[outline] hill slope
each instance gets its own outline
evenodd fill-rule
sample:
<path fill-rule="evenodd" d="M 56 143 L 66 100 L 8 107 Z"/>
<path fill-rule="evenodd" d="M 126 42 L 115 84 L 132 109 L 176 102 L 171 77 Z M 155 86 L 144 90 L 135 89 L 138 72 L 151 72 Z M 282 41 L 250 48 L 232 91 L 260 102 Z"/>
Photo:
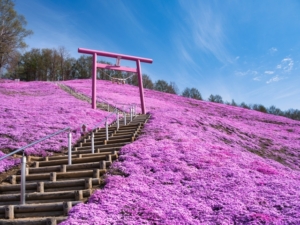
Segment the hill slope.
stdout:
<path fill-rule="evenodd" d="M 44 82 L 17 82 L 5 80 L 0 80 L 0 97 L 1 101 L 0 108 L 0 156 L 11 151 L 24 146 L 30 143 L 67 127 L 71 127 L 73 131 L 73 144 L 80 138 L 80 126 L 85 123 L 89 129 L 91 128 L 105 117 L 109 113 L 103 111 L 90 109 L 90 104 L 77 99 L 58 88 L 54 83 Z M 67 147 L 67 134 L 63 133 L 34 146 L 26 149 L 26 154 L 46 155 L 50 152 L 60 151 L 62 147 Z M 19 162 L 19 160 L 3 160 L 0 165 L 0 173 L 8 169 Z"/>
<path fill-rule="evenodd" d="M 124 175 L 109 175 L 104 189 L 96 191 L 87 204 L 80 204 L 73 208 L 68 219 L 64 224 L 202 224 L 300 224 L 300 174 L 299 170 L 300 150 L 300 122 L 235 107 L 194 100 L 150 90 L 145 91 L 146 106 L 152 117 L 138 141 L 124 147 L 121 152 L 120 160 L 113 165 L 114 170 L 120 170 Z M 139 104 L 138 89 L 132 86 L 112 84 L 106 81 L 98 81 L 98 96 L 111 102 Z M 78 80 L 63 82 L 78 91 L 90 95 L 91 80 Z"/>

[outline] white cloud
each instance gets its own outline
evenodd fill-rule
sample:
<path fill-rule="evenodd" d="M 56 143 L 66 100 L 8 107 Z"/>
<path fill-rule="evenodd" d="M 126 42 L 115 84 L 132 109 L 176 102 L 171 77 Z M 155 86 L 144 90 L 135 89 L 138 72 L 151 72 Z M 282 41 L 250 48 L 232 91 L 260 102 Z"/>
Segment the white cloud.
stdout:
<path fill-rule="evenodd" d="M 272 83 L 273 82 L 277 82 L 283 79 L 283 78 L 278 76 L 277 74 L 276 76 L 275 76 L 266 82 L 268 84 Z"/>
<path fill-rule="evenodd" d="M 292 58 L 287 57 L 283 59 L 280 64 L 278 64 L 276 68 L 278 69 L 282 69 L 285 72 L 291 72 L 293 68 L 294 62 Z"/>
<path fill-rule="evenodd" d="M 273 47 L 269 49 L 269 53 L 272 55 L 278 51 L 277 48 Z"/>
<path fill-rule="evenodd" d="M 260 81 L 261 80 L 260 77 L 254 77 L 253 80 L 256 81 Z"/>
<path fill-rule="evenodd" d="M 257 71 L 253 70 L 248 70 L 245 72 L 237 71 L 236 70 L 235 75 L 239 76 L 243 76 L 250 75 L 255 76 L 259 73 Z"/>
<path fill-rule="evenodd" d="M 293 61 L 291 58 L 284 58 L 282 61 L 283 69 L 284 71 L 289 72 L 293 69 L 294 62 Z"/>
<path fill-rule="evenodd" d="M 263 73 L 267 74 L 271 74 L 269 75 L 274 74 L 274 71 L 266 71 Z"/>

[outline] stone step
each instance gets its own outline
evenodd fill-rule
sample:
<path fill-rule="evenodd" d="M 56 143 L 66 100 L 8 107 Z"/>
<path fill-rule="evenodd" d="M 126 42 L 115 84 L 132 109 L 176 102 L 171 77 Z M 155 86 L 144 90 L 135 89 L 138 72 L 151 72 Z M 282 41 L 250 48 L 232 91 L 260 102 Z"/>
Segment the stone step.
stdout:
<path fill-rule="evenodd" d="M 4 183 L 0 185 L 0 224 L 27 224 L 25 225 L 39 224 L 56 225 L 66 219 L 67 214 L 71 207 L 80 202 L 84 202 L 91 194 L 93 190 L 102 186 L 104 182 L 101 178 L 112 164 L 112 161 L 117 159 L 119 150 L 125 145 L 130 143 L 136 139 L 140 133 L 144 125 L 143 123 L 148 120 L 149 115 L 138 115 L 130 123 L 130 117 L 126 116 L 127 125 L 121 124 L 125 122 L 120 119 L 119 130 L 115 121 L 109 127 L 109 140 L 106 140 L 106 128 L 96 129 L 95 138 L 94 154 L 91 153 L 91 135 L 86 134 L 82 137 L 81 142 L 73 147 L 72 156 L 72 165 L 68 165 L 68 160 L 67 151 L 60 155 L 45 157 L 28 157 L 28 162 L 32 167 L 27 168 L 26 183 L 26 205 L 20 205 L 20 175 L 13 175 L 9 177 L 10 184 Z"/>
<path fill-rule="evenodd" d="M 41 157 L 28 156 L 27 158 L 27 162 L 42 161 L 50 161 L 64 159 L 68 159 L 68 155 L 61 155 L 57 156 Z M 78 158 L 91 157 L 105 155 L 113 154 L 117 154 L 119 152 L 115 150 L 111 150 L 113 151 L 109 151 L 105 152 L 105 151 L 99 153 L 95 153 L 93 154 L 89 152 L 86 153 L 88 154 L 74 154 L 74 152 L 72 152 L 72 159 L 74 158 Z"/>
<path fill-rule="evenodd" d="M 133 142 L 131 141 L 135 138 L 134 137 L 130 137 L 126 138 L 116 138 L 110 139 L 109 137 L 109 140 L 105 140 L 93 143 L 95 148 L 102 145 L 116 144 L 120 144 L 124 146 L 124 143 L 129 142 Z M 80 143 L 78 147 L 80 148 L 85 147 L 85 148 L 88 147 L 90 148 L 91 144 L 89 143 Z"/>
<path fill-rule="evenodd" d="M 98 155 L 89 157 L 76 158 L 72 159 L 72 164 L 87 163 L 91 162 L 95 162 L 99 161 L 106 160 L 109 155 L 110 154 L 105 154 L 103 155 L 102 154 Z M 57 165 L 61 165 L 68 164 L 68 159 L 60 159 L 58 160 L 42 161 L 38 162 L 38 161 L 33 163 L 33 167 L 38 168 L 36 167 L 52 166 Z M 116 159 L 117 157 L 117 155 L 112 155 L 113 159 Z"/>
<path fill-rule="evenodd" d="M 86 190 L 66 191 L 45 192 L 43 193 L 26 193 L 25 197 L 26 201 L 27 204 L 48 203 L 52 202 L 77 201 L 85 201 L 92 194 L 92 190 L 90 189 L 84 189 Z M 20 193 L 16 194 L 8 194 L 0 195 L 0 205 L 13 205 L 20 204 Z"/>
<path fill-rule="evenodd" d="M 125 133 L 132 133 L 137 131 L 141 129 L 138 127 L 136 128 L 130 129 L 124 130 L 126 129 L 120 130 L 115 129 L 113 132 L 109 132 L 108 135 L 113 135 L 111 134 L 117 135 L 121 135 Z M 106 137 L 106 133 L 104 132 L 103 134 L 95 133 L 94 132 L 94 137 L 100 138 L 102 137 Z M 91 139 L 91 138 L 90 134 L 86 139 Z"/>
<path fill-rule="evenodd" d="M 47 173 L 54 172 L 68 172 L 82 170 L 101 169 L 102 169 L 102 161 L 98 162 L 84 163 L 73 164 L 71 165 L 63 165 L 49 166 L 34 168 L 33 167 L 27 168 L 27 174 Z M 116 157 L 113 158 L 116 159 Z"/>
<path fill-rule="evenodd" d="M 3 225 L 56 225 L 62 222 L 67 219 L 67 216 L 62 216 L 52 217 L 46 216 L 48 217 L 41 217 L 25 219 L 14 219 L 12 220 L 0 219 L 0 224 Z M 0 215 L 1 217 L 1 213 Z"/>
<path fill-rule="evenodd" d="M 72 180 L 76 178 L 79 179 L 94 178 L 98 178 L 106 172 L 106 169 L 95 169 L 91 170 L 86 170 L 71 172 L 54 172 L 46 173 L 32 174 L 26 175 L 26 183 L 31 183 L 41 181 L 52 181 L 54 182 L 58 180 Z M 16 184 L 20 183 L 21 175 L 11 175 L 9 178 L 9 182 L 12 184 Z"/>
<path fill-rule="evenodd" d="M 114 147 L 110 148 L 95 148 L 94 152 L 97 153 L 106 153 L 117 154 L 121 148 L 122 147 Z M 73 150 L 72 155 L 77 155 L 75 154 L 80 155 L 78 154 L 87 155 L 92 154 L 91 151 L 91 147 L 89 147 L 89 148 L 81 150 L 80 149 L 76 151 L 74 151 Z"/>
<path fill-rule="evenodd" d="M 124 135 L 110 136 L 107 138 L 110 140 L 117 140 L 127 138 L 135 137 L 136 135 L 136 133 L 132 133 Z M 104 140 L 106 140 L 106 137 L 98 138 L 99 137 L 95 138 L 94 139 L 94 145 L 98 145 L 102 143 L 103 143 Z M 89 145 L 91 145 L 91 139 L 85 139 L 80 145 L 81 147 Z"/>
<path fill-rule="evenodd" d="M 120 148 L 127 144 L 131 143 L 131 141 L 127 141 L 129 142 L 118 143 L 103 145 L 105 144 L 99 145 L 95 145 L 95 150 L 98 149 L 100 149 L 100 152 L 103 148 L 103 150 L 108 149 L 114 149 L 119 147 Z M 89 146 L 81 147 L 77 146 L 79 147 L 75 147 L 73 152 L 71 153 L 76 154 L 77 151 L 84 150 L 89 150 L 92 148 Z"/>
<path fill-rule="evenodd" d="M 85 179 L 81 179 L 62 181 L 57 181 L 53 182 L 53 181 L 38 182 L 30 183 L 26 183 L 26 193 L 41 192 L 39 193 L 47 192 L 60 191 L 75 190 L 92 189 L 100 186 L 104 183 L 103 182 L 101 178 L 89 178 Z M 13 194 L 20 193 L 21 184 L 15 184 L 13 185 L 4 185 L 0 186 L 0 193 L 3 194 Z M 0 210 L 0 215 L 1 213 L 1 208 Z"/>

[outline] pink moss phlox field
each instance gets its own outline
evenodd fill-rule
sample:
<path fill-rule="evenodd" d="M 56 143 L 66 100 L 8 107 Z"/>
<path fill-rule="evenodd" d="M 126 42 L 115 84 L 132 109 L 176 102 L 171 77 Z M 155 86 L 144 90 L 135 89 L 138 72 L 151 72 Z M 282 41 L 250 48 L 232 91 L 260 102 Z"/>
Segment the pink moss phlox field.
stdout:
<path fill-rule="evenodd" d="M 73 136 L 72 143 L 74 144 L 81 137 L 80 126 L 85 123 L 90 130 L 109 113 L 104 111 L 91 109 L 91 105 L 86 102 L 79 100 L 60 89 L 56 84 L 48 82 L 22 82 L 4 81 L 0 82 L 0 97 L 1 101 L 0 108 L 0 150 L 7 152 L 13 150 L 17 149 L 37 140 L 67 127 L 71 127 Z M 63 147 L 67 147 L 68 140 L 67 133 L 63 133 L 24 150 L 27 155 L 46 155 L 48 151 L 60 151 Z M 20 161 L 9 160 L 1 161 L 0 172 L 8 169 Z"/>
<path fill-rule="evenodd" d="M 146 107 L 152 116 L 138 140 L 122 148 L 119 160 L 113 163 L 112 171 L 117 171 L 107 176 L 105 188 L 95 192 L 87 204 L 80 204 L 71 209 L 68 219 L 62 225 L 77 224 L 281 224 L 300 224 L 300 122 L 284 118 L 235 107 L 190 99 L 150 90 L 145 90 Z M 139 105 L 139 95 L 138 88 L 130 85 L 119 85 L 106 81 L 97 81 L 97 96 L 113 102 Z M 64 82 L 67 85 L 82 93 L 91 95 L 91 80 L 77 80 Z"/>

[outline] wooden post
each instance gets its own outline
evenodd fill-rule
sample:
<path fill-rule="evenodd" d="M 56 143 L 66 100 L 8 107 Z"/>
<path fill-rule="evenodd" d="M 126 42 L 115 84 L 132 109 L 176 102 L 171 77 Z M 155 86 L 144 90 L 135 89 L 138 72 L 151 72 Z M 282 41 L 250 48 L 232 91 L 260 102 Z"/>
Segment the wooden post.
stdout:
<path fill-rule="evenodd" d="M 44 182 L 38 182 L 37 185 L 37 192 L 44 193 Z"/>
<path fill-rule="evenodd" d="M 68 201 L 70 202 L 63 202 L 63 204 L 64 216 L 67 216 L 68 214 L 68 213 L 72 207 L 72 202 Z"/>
<path fill-rule="evenodd" d="M 10 220 L 14 219 L 14 206 L 13 205 L 9 205 L 5 207 L 5 217 L 6 219 L 10 219 Z"/>

